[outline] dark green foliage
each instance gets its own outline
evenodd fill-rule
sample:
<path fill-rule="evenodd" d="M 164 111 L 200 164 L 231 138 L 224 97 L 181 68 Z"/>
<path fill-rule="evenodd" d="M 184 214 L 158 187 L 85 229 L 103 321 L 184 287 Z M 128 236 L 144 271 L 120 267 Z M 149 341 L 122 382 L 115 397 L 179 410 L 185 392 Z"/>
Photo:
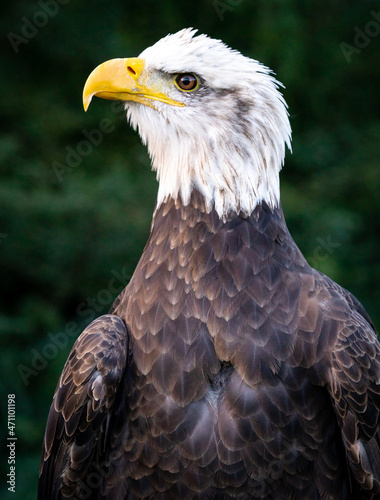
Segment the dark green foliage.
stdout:
<path fill-rule="evenodd" d="M 8 393 L 16 393 L 16 496 L 3 487 L 1 499 L 20 498 L 27 500 L 35 498 L 41 444 L 47 414 L 56 382 L 75 337 L 93 318 L 105 312 L 131 275 L 148 236 L 157 185 L 147 155 L 136 134 L 128 127 L 122 113 L 110 102 L 95 99 L 87 115 L 82 109 L 81 92 L 87 76 L 97 64 L 114 57 L 135 56 L 164 35 L 192 25 L 270 66 L 287 88 L 283 91 L 289 106 L 294 138 L 292 155 L 288 153 L 282 180 L 282 201 L 292 235 L 310 262 L 356 295 L 380 328 L 380 259 L 379 255 L 380 231 L 380 67 L 378 61 L 380 34 L 376 36 L 376 21 L 380 25 L 379 2 L 272 0 L 195 0 L 191 2 L 161 0 L 99 2 L 44 0 L 33 2 L 22 0 L 1 6 L 2 50 L 0 164 L 0 215 L 1 307 L 0 312 L 1 372 L 1 411 L 5 418 Z M 42 23 L 54 7 L 43 26 L 29 30 L 25 39 L 26 22 Z M 9 470 L 3 445 L 1 461 L 2 478 Z M 3 420 L 3 436 L 7 427 Z"/>

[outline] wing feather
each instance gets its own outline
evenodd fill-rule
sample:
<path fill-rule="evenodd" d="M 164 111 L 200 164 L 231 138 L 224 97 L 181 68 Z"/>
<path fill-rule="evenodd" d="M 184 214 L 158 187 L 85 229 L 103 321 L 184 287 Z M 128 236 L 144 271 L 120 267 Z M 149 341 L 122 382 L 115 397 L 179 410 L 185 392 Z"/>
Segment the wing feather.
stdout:
<path fill-rule="evenodd" d="M 106 459 L 105 453 L 111 418 L 115 417 L 115 398 L 126 368 L 128 347 L 128 333 L 125 324 L 119 317 L 110 314 L 102 316 L 91 323 L 83 332 L 75 343 L 60 377 L 49 413 L 43 445 L 38 496 L 39 500 L 51 500 L 61 498 L 61 491 L 67 496 L 81 497 L 78 489 L 91 463 Z M 99 489 L 96 498 L 101 498 L 101 489 Z M 116 422 L 115 430 L 119 428 Z"/>
<path fill-rule="evenodd" d="M 368 491 L 368 496 L 362 498 L 380 498 L 380 469 L 380 402 L 379 398 L 380 390 L 380 346 L 371 324 L 367 322 L 364 310 L 358 301 L 351 299 L 350 305 L 354 306 L 350 317 L 339 334 L 332 355 L 332 364 L 331 377 L 329 383 L 329 391 L 335 407 L 335 411 L 340 425 L 348 463 L 355 480 L 363 490 Z"/>

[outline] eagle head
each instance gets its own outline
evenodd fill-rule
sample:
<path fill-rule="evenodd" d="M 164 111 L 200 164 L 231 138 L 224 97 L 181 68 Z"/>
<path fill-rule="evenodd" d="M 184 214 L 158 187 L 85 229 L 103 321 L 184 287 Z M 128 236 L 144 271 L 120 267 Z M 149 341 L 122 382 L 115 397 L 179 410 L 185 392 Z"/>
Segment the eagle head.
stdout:
<path fill-rule="evenodd" d="M 264 201 L 274 208 L 279 204 L 279 172 L 283 163 L 286 145 L 290 148 L 291 130 L 285 101 L 278 89 L 281 85 L 266 66 L 233 50 L 220 41 L 204 35 L 195 36 L 196 30 L 184 29 L 176 33 L 168 35 L 143 51 L 137 58 L 114 59 L 101 64 L 90 74 L 83 91 L 84 107 L 86 111 L 93 96 L 124 101 L 128 119 L 147 146 L 159 183 L 157 206 L 171 197 L 187 205 L 190 201 L 192 191 L 197 190 L 204 196 L 208 210 L 214 209 L 225 220 L 231 212 L 249 215 L 260 202 Z"/>

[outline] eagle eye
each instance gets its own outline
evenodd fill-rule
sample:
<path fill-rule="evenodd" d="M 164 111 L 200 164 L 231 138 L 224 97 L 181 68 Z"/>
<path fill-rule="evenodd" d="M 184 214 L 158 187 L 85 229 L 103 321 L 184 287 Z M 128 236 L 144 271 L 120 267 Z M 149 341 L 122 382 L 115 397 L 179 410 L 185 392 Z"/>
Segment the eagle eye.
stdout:
<path fill-rule="evenodd" d="M 176 76 L 175 82 L 178 88 L 181 90 L 189 92 L 189 91 L 193 91 L 198 87 L 199 83 L 198 79 L 194 74 L 190 73 L 183 73 L 185 74 L 180 74 Z"/>

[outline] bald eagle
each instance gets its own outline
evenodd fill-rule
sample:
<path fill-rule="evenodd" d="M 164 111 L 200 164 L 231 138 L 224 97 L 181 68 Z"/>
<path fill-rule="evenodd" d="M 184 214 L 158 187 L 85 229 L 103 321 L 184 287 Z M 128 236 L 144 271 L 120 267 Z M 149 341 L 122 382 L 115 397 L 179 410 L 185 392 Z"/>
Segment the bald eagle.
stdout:
<path fill-rule="evenodd" d="M 380 346 L 369 315 L 353 295 L 308 265 L 287 229 L 280 202 L 279 175 L 291 134 L 286 104 L 279 90 L 280 85 L 265 66 L 190 28 L 167 36 L 142 52 L 138 58 L 114 59 L 98 66 L 89 76 L 83 91 L 84 106 L 87 110 L 93 96 L 124 101 L 127 117 L 147 147 L 159 182 L 158 195 L 148 242 L 128 286 L 119 294 L 109 313 L 93 321 L 76 340 L 58 383 L 47 421 L 39 480 L 39 500 L 67 498 L 125 500 L 156 499 L 194 499 L 351 500 L 380 498 L 380 444 L 379 421 L 380 399 Z"/>

